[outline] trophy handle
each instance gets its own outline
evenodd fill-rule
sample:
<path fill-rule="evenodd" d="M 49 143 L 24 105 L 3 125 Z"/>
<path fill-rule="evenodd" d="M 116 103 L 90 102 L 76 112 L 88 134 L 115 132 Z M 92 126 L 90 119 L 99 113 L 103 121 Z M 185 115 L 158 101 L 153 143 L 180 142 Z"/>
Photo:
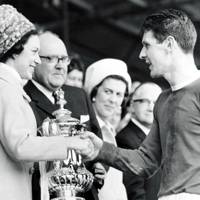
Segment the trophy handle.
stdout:
<path fill-rule="evenodd" d="M 55 119 L 50 119 L 49 117 L 45 119 L 42 124 L 37 130 L 40 135 L 43 136 L 49 137 L 50 136 L 56 136 L 60 135 L 60 130 L 58 124 L 57 124 Z"/>

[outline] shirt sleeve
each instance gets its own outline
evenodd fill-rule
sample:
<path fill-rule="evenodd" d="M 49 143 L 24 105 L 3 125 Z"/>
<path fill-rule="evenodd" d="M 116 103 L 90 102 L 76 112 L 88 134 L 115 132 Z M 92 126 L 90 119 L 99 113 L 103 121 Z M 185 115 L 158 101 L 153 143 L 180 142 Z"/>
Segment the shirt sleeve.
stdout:
<path fill-rule="evenodd" d="M 97 159 L 120 170 L 125 171 L 131 171 L 131 172 L 136 174 L 137 175 L 148 177 L 152 175 L 160 165 L 161 161 L 161 155 L 162 155 L 158 124 L 155 118 L 150 132 L 142 144 L 139 148 L 134 150 L 128 149 L 118 148 L 108 143 L 104 142 Z"/>

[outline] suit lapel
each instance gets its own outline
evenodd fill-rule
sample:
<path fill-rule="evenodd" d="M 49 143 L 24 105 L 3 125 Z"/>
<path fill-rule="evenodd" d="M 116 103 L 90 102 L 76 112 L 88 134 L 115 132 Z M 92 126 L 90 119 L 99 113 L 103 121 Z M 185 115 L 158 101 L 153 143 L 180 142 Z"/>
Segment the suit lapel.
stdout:
<path fill-rule="evenodd" d="M 52 104 L 50 100 L 38 89 L 37 88 L 30 80 L 25 87 L 25 90 L 27 93 L 31 98 L 31 99 L 36 105 L 38 107 L 50 115 L 52 115 L 53 111 L 57 110 L 58 109 L 58 105 Z"/>
<path fill-rule="evenodd" d="M 134 127 L 132 129 L 136 131 L 134 131 L 138 138 L 140 138 L 141 142 L 142 141 L 146 138 L 146 136 L 142 129 L 141 129 L 133 122 L 131 121 L 128 123 L 132 124 L 130 125 Z"/>

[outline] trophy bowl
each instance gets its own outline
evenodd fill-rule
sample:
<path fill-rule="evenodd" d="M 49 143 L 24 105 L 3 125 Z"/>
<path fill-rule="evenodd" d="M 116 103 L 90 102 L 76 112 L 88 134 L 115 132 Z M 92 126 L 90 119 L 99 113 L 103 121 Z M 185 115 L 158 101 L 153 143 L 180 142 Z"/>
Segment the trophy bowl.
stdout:
<path fill-rule="evenodd" d="M 75 171 L 72 165 L 71 167 L 65 167 L 59 170 L 54 170 L 49 173 L 48 172 L 49 187 L 49 191 L 52 197 L 53 196 L 60 197 L 60 198 L 64 197 L 67 198 L 71 197 L 75 198 L 77 194 L 84 192 L 85 192 L 91 188 L 93 181 L 93 176 L 89 171 L 84 168 L 86 167 L 78 167 Z M 76 197 L 79 198 L 84 199 L 81 197 Z"/>

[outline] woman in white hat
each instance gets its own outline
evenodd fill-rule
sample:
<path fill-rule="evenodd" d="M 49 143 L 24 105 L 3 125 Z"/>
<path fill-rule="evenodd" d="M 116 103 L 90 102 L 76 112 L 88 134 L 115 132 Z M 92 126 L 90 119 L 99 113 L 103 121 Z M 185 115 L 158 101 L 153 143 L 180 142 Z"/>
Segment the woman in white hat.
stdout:
<path fill-rule="evenodd" d="M 109 121 L 110 121 L 111 116 L 115 113 L 116 109 L 120 107 L 125 98 L 128 94 L 130 88 L 131 82 L 130 76 L 127 71 L 127 66 L 123 61 L 116 59 L 107 58 L 98 61 L 89 66 L 86 71 L 85 82 L 85 88 L 93 104 L 94 109 L 100 126 L 102 131 L 103 140 L 112 143 L 116 145 L 115 137 L 116 133 Z M 123 184 L 122 177 L 122 172 L 114 168 L 109 167 L 104 183 L 103 187 L 99 191 L 98 195 L 100 200 L 126 200 L 127 198 L 125 188 Z"/>

